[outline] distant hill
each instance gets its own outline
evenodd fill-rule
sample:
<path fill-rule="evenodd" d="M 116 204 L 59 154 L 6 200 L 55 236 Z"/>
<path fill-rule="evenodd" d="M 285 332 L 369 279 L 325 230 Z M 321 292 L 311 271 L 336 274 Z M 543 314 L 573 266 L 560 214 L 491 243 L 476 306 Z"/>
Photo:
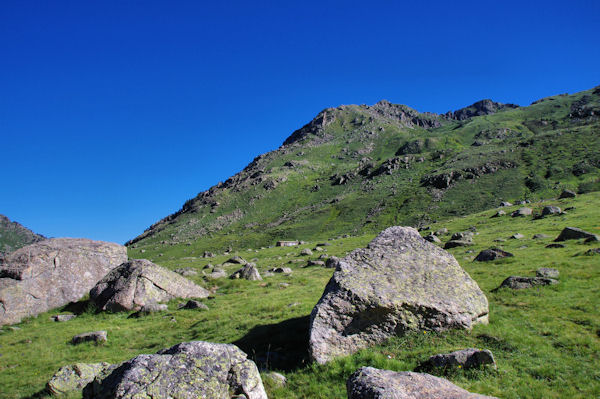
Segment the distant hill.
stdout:
<path fill-rule="evenodd" d="M 9 253 L 15 250 L 35 242 L 37 242 L 45 239 L 44 236 L 37 234 L 18 223 L 12 221 L 7 217 L 0 214 L 0 253 Z"/>
<path fill-rule="evenodd" d="M 373 105 L 346 105 L 323 110 L 309 123 L 292 133 L 277 150 L 258 156 L 241 172 L 188 200 L 179 211 L 155 223 L 142 234 L 128 242 L 129 246 L 152 251 L 197 254 L 204 250 L 218 250 L 267 246 L 280 239 L 316 240 L 348 234 L 357 235 L 380 231 L 391 225 L 423 226 L 437 220 L 473 213 L 496 206 L 502 201 L 524 201 L 555 197 L 564 188 L 585 192 L 600 190 L 600 87 L 571 95 L 563 94 L 545 98 L 525 107 L 482 100 L 462 109 L 444 114 L 422 113 L 407 106 L 381 101 Z"/>

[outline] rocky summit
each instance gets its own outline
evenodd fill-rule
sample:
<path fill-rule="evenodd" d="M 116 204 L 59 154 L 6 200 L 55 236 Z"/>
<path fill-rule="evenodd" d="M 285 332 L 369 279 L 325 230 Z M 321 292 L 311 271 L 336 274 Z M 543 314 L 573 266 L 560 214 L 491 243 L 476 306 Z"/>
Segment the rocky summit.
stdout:
<path fill-rule="evenodd" d="M 127 260 L 126 247 L 117 244 L 83 239 L 56 238 L 35 243 L 24 247 L 10 254 L 0 267 L 0 325 L 19 322 L 22 318 L 35 315 L 80 299 L 108 272 Z"/>
<path fill-rule="evenodd" d="M 486 323 L 488 319 L 488 301 L 476 283 L 459 265 L 452 255 L 423 239 L 416 229 L 408 227 L 391 227 L 379 234 L 366 248 L 356 250 L 336 262 L 336 269 L 321 298 L 311 313 L 309 350 L 312 358 L 322 364 L 337 356 L 347 355 L 367 346 L 379 343 L 394 335 L 401 335 L 409 331 L 420 330 L 440 331 L 452 328 L 470 328 L 477 323 Z"/>
<path fill-rule="evenodd" d="M 268 399 L 255 363 L 248 359 L 246 354 L 234 345 L 194 341 L 181 343 L 152 355 L 140 355 L 122 363 L 117 367 L 97 376 L 83 391 L 83 398 L 88 399 L 126 399 L 149 398 L 193 399 L 199 398 L 228 399 L 235 397 L 243 397 L 249 399 Z"/>
<path fill-rule="evenodd" d="M 208 291 L 176 273 L 161 267 L 145 259 L 137 259 L 124 263 L 109 273 L 90 290 L 90 299 L 102 310 L 118 311 L 129 310 L 155 302 L 163 302 L 177 297 L 184 298 L 204 298 L 208 296 Z"/>

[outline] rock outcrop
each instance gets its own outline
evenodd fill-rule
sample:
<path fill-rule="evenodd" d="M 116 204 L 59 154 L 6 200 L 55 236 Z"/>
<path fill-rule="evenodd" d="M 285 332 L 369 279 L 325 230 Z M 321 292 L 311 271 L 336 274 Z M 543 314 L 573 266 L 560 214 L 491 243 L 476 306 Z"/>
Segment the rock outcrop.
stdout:
<path fill-rule="evenodd" d="M 32 316 L 69 303 L 78 301 L 106 274 L 127 260 L 126 248 L 118 244 L 84 239 L 56 238 L 35 243 L 24 247 L 8 255 L 0 267 L 0 325 L 16 323 L 25 317 Z"/>
<path fill-rule="evenodd" d="M 174 298 L 204 298 L 210 295 L 208 291 L 180 275 L 144 259 L 136 259 L 122 264 L 110 272 L 91 289 L 90 298 L 100 310 L 123 311 L 141 307 L 147 304 L 167 301 Z"/>
<path fill-rule="evenodd" d="M 407 372 L 397 372 L 369 367 L 362 367 L 349 377 L 347 381 L 347 393 L 348 399 L 482 399 L 491 397 L 469 392 L 453 384 L 448 380 L 423 373 Z"/>
<path fill-rule="evenodd" d="M 474 323 L 487 322 L 488 312 L 487 299 L 476 283 L 459 265 L 452 255 L 423 239 L 415 229 L 408 227 L 392 227 L 383 231 L 364 249 L 357 249 L 344 258 L 336 261 L 336 270 L 311 314 L 309 351 L 313 359 L 322 364 L 334 357 L 349 354 L 367 346 L 379 343 L 394 335 L 400 335 L 413 330 L 427 330 L 440 331 L 452 328 L 471 328 Z"/>
<path fill-rule="evenodd" d="M 232 279 L 244 279 L 252 281 L 256 281 L 263 280 L 259 272 L 254 263 L 247 263 L 241 268 L 233 273 L 230 277 Z"/>
<path fill-rule="evenodd" d="M 162 350 L 153 355 L 140 355 L 124 362 L 108 373 L 99 375 L 83 390 L 83 397 L 87 399 L 119 399 L 152 398 L 193 399 L 199 398 L 228 399 L 242 395 L 248 399 L 268 399 L 255 362 L 248 359 L 246 354 L 234 345 L 192 341 L 178 344 L 170 348 Z"/>

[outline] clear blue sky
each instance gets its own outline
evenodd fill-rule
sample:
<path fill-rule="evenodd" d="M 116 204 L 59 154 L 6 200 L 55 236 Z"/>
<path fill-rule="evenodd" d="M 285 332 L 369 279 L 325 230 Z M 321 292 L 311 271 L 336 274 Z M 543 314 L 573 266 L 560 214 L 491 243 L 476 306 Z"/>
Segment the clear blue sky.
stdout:
<path fill-rule="evenodd" d="M 4 1 L 0 2 L 0 118 L 1 158 L 0 213 L 46 236 L 84 237 L 121 242 L 134 237 L 155 221 L 179 209 L 184 201 L 240 170 L 258 154 L 277 148 L 292 131 L 302 126 L 323 108 L 352 103 L 372 104 L 383 98 L 424 111 L 443 112 L 465 106 L 483 98 L 526 105 L 543 96 L 584 90 L 600 84 L 600 6 L 598 1 L 303 1 L 299 2 L 117 1 Z"/>

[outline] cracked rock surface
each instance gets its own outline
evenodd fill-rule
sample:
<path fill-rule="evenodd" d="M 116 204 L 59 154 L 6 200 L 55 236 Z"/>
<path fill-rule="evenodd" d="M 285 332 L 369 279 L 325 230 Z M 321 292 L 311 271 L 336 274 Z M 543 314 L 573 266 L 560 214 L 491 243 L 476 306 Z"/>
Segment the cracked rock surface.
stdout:
<path fill-rule="evenodd" d="M 208 291 L 176 273 L 155 264 L 145 259 L 136 259 L 122 264 L 113 270 L 98 282 L 90 291 L 90 298 L 100 310 L 121 311 L 142 307 L 147 304 L 167 301 L 174 298 L 204 298 L 210 295 Z"/>
<path fill-rule="evenodd" d="M 199 398 L 228 399 L 242 395 L 249 399 L 268 399 L 260 375 L 254 362 L 248 359 L 246 354 L 234 345 L 228 344 L 218 344 L 199 341 L 192 341 L 178 344 L 170 348 L 162 350 L 153 355 L 140 355 L 103 374 L 98 375 L 83 391 L 83 397 L 87 399 L 169 398 L 174 399 L 194 399 Z"/>
<path fill-rule="evenodd" d="M 118 244 L 85 239 L 55 238 L 28 245 L 8 255 L 0 266 L 0 325 L 16 323 L 25 317 L 32 316 L 69 303 L 78 301 L 108 272 L 127 260 L 126 248 Z"/>
<path fill-rule="evenodd" d="M 389 228 L 380 233 L 365 249 L 357 249 L 344 258 L 335 261 L 336 270 L 326 287 L 324 292 L 311 314 L 309 350 L 311 357 L 319 363 L 324 363 L 335 357 L 350 354 L 368 346 L 380 343 L 393 336 L 416 330 L 441 331 L 452 328 L 470 329 L 476 323 L 488 323 L 488 301 L 478 285 L 460 266 L 451 254 L 421 238 L 416 229 L 398 226 Z"/>

